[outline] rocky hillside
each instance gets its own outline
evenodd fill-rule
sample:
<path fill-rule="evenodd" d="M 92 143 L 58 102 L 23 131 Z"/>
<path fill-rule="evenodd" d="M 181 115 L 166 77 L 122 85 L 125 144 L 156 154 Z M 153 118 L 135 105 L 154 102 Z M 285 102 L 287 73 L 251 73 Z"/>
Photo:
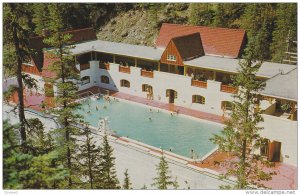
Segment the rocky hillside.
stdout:
<path fill-rule="evenodd" d="M 143 9 L 132 9 L 125 12 L 122 12 L 109 20 L 106 24 L 101 27 L 100 28 L 97 36 L 99 40 L 103 40 L 141 45 L 154 46 L 161 24 L 165 22 L 178 23 L 187 23 L 188 18 L 188 14 L 187 10 L 188 8 L 188 4 L 168 4 L 161 9 L 156 12 L 150 11 L 147 8 Z"/>
<path fill-rule="evenodd" d="M 113 18 L 105 25 L 99 29 L 98 39 L 103 40 L 118 42 L 131 43 L 129 44 L 143 45 L 154 46 L 158 31 L 149 20 L 149 15 L 146 11 L 138 10 L 130 10 L 130 11 L 122 13 Z"/>

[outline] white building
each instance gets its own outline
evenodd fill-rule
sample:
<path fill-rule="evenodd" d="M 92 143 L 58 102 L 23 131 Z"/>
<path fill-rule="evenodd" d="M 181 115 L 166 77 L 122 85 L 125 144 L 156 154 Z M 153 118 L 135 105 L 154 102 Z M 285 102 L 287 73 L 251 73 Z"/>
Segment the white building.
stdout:
<path fill-rule="evenodd" d="M 231 77 L 237 73 L 239 65 L 239 60 L 246 42 L 246 34 L 244 30 L 167 24 L 163 24 L 155 47 L 150 47 L 110 42 L 98 40 L 80 39 L 85 42 L 76 44 L 72 52 L 76 61 L 76 67 L 80 73 L 82 82 L 78 90 L 86 90 L 95 86 L 114 91 L 118 91 L 132 95 L 151 99 L 165 103 L 169 103 L 197 110 L 222 116 L 230 109 L 230 103 L 233 99 L 232 95 L 237 90 L 229 85 L 232 83 Z M 282 161 L 293 165 L 297 165 L 297 67 L 292 65 L 264 62 L 257 73 L 256 78 L 266 82 L 266 88 L 260 92 L 264 98 L 257 107 L 265 111 L 263 115 L 264 120 L 261 124 L 264 128 L 261 135 L 266 138 L 266 146 L 261 152 L 268 156 L 271 161 Z M 37 79 L 41 89 L 52 90 L 52 86 L 44 81 L 44 78 L 54 76 L 46 69 L 51 61 L 44 53 L 43 63 L 39 65 L 33 60 L 34 65 L 24 64 L 24 72 L 29 73 Z M 41 67 L 38 71 L 36 67 Z"/>

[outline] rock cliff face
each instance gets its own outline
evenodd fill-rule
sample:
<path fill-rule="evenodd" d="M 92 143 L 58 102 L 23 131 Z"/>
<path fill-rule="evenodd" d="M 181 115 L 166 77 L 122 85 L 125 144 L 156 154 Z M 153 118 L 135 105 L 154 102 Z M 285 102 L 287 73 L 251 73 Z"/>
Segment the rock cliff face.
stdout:
<path fill-rule="evenodd" d="M 133 44 L 140 45 L 154 46 L 156 38 L 158 33 L 158 29 L 154 27 L 153 22 L 151 22 L 149 13 L 145 11 L 139 10 L 130 10 L 130 11 L 122 13 L 111 19 L 110 21 L 100 28 L 97 36 L 99 40 L 104 40 L 116 42 L 120 42 Z"/>

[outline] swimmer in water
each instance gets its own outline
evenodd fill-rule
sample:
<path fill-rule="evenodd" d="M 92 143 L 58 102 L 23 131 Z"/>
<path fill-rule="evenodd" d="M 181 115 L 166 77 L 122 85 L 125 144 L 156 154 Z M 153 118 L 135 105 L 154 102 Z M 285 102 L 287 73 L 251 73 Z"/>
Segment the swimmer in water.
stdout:
<path fill-rule="evenodd" d="M 107 109 L 107 106 L 104 105 L 103 108 L 106 109 Z"/>
<path fill-rule="evenodd" d="M 96 107 L 97 112 L 99 109 L 97 104 Z"/>
<path fill-rule="evenodd" d="M 87 114 L 90 114 L 92 112 L 88 111 Z"/>
<path fill-rule="evenodd" d="M 149 117 L 149 121 L 152 121 L 152 119 L 153 118 Z"/>

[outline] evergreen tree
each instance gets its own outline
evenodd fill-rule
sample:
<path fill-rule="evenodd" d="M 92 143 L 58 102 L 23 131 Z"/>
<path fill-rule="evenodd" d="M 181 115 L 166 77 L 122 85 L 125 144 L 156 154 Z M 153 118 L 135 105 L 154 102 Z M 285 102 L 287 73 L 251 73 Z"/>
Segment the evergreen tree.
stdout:
<path fill-rule="evenodd" d="M 255 49 L 251 52 L 254 52 L 257 60 L 261 60 L 269 59 L 270 57 L 270 43 L 268 40 L 268 35 L 269 37 L 267 30 L 266 23 L 264 23 L 261 28 L 262 29 L 259 29 L 255 37 L 252 37 L 253 41 L 255 42 L 254 44 Z"/>
<path fill-rule="evenodd" d="M 103 138 L 102 149 L 100 155 L 100 176 L 101 180 L 100 184 L 100 188 L 105 189 L 119 189 L 119 181 L 116 175 L 115 164 L 115 157 L 113 157 L 113 149 L 109 144 L 106 133 L 105 136 Z"/>
<path fill-rule="evenodd" d="M 125 172 L 124 173 L 124 177 L 125 175 L 123 185 L 123 189 L 132 189 L 131 185 L 133 184 L 130 182 L 130 179 L 128 174 L 128 170 L 127 168 Z"/>
<path fill-rule="evenodd" d="M 76 72 L 73 58 L 70 54 L 70 49 L 73 48 L 70 34 L 63 33 L 64 29 L 63 17 L 63 8 L 61 4 L 48 4 L 49 18 L 50 19 L 48 28 L 51 34 L 50 36 L 44 39 L 44 42 L 53 47 L 51 50 L 47 51 L 47 55 L 54 60 L 52 62 L 49 66 L 49 70 L 55 73 L 55 77 L 48 80 L 54 84 L 52 85 L 57 87 L 57 93 L 53 103 L 61 109 L 52 109 L 51 112 L 57 115 L 59 123 L 62 124 L 62 128 L 57 129 L 57 139 L 63 138 L 63 140 L 57 140 L 60 145 L 60 153 L 63 161 L 70 173 L 66 187 L 70 188 L 74 187 L 73 184 L 80 181 L 79 177 L 77 174 L 78 163 L 75 162 L 78 145 L 75 138 L 79 135 L 79 130 L 72 125 L 80 121 L 82 117 L 74 112 L 78 108 L 80 104 L 75 101 L 77 97 L 76 93 L 78 89 L 77 82 L 79 76 Z"/>
<path fill-rule="evenodd" d="M 26 131 L 28 135 L 28 145 L 29 149 L 31 149 L 32 154 L 36 155 L 45 154 L 50 152 L 54 150 L 54 141 L 50 133 L 51 132 L 45 133 L 43 123 L 37 118 L 27 119 Z"/>
<path fill-rule="evenodd" d="M 190 6 L 189 20 L 189 24 L 196 25 L 206 26 L 210 26 L 213 22 L 214 14 L 215 14 L 211 4 L 207 3 L 191 3 Z"/>
<path fill-rule="evenodd" d="M 289 35 L 290 40 L 288 40 L 289 41 L 296 41 L 297 39 L 297 4 L 293 3 L 281 3 L 277 5 L 276 15 L 277 17 L 275 22 L 276 26 L 274 31 L 273 32 L 273 41 L 271 45 L 272 56 L 272 60 L 276 62 L 282 62 L 283 59 L 285 55 L 286 49 L 287 51 L 287 39 Z M 297 52 L 297 47 L 291 47 L 293 48 L 288 48 L 293 52 Z"/>
<path fill-rule="evenodd" d="M 154 25 L 153 24 L 154 28 L 156 28 L 158 27 L 158 14 L 160 7 L 161 9 L 161 4 L 159 3 L 151 3 L 147 5 L 148 7 L 150 18 L 150 19 Z"/>
<path fill-rule="evenodd" d="M 3 24 L 4 30 L 5 28 L 4 35 L 4 43 L 7 43 L 7 46 L 11 44 L 10 48 L 11 53 L 5 53 L 9 55 L 4 56 L 4 62 L 9 62 L 14 69 L 16 70 L 16 74 L 18 86 L 17 88 L 19 104 L 18 102 L 18 116 L 20 125 L 19 128 L 21 141 L 23 146 L 25 146 L 26 138 L 27 138 L 25 129 L 26 121 L 24 111 L 24 103 L 23 90 L 24 86 L 23 81 L 24 76 L 22 73 L 22 62 L 30 60 L 30 52 L 28 48 L 28 44 L 29 30 L 30 30 L 29 26 L 28 9 L 26 8 L 26 4 L 16 3 L 5 3 L 3 9 L 3 20 L 4 18 Z"/>
<path fill-rule="evenodd" d="M 165 158 L 163 154 L 160 159 L 160 163 L 159 164 L 156 168 L 158 176 L 154 178 L 154 183 L 151 185 L 156 187 L 159 189 L 168 189 L 169 186 L 173 186 L 176 190 L 178 188 L 178 184 L 176 178 L 173 182 L 172 180 L 171 182 L 172 176 L 169 175 L 169 169 L 167 161 L 166 162 Z"/>
<path fill-rule="evenodd" d="M 275 25 L 276 9 L 276 4 L 268 3 L 250 3 L 252 4 L 247 4 L 245 11 L 240 20 L 240 24 L 241 28 L 246 30 L 248 39 L 253 39 L 251 38 L 257 37 L 258 32 L 261 32 L 263 34 L 264 40 L 259 42 L 259 44 L 262 44 L 256 47 L 263 48 L 264 48 L 264 51 L 257 51 L 260 52 L 264 52 L 264 56 L 267 57 L 263 60 L 268 60 L 270 57 L 270 44 L 272 41 L 272 33 L 274 29 Z"/>
<path fill-rule="evenodd" d="M 18 127 L 14 125 L 10 125 L 8 121 L 4 121 L 3 126 L 3 185 L 5 189 L 48 189 L 54 187 L 54 182 L 58 182 L 64 180 L 68 173 L 62 165 L 58 166 L 57 165 L 53 166 L 53 162 L 58 158 L 56 151 L 52 151 L 46 154 L 40 154 L 34 155 L 29 153 L 24 153 L 18 143 L 18 139 L 16 131 Z"/>
<path fill-rule="evenodd" d="M 237 22 L 238 20 L 244 12 L 244 9 L 246 4 L 240 3 L 218 3 L 216 6 L 215 14 L 214 19 L 214 25 L 217 27 L 235 28 L 239 28 L 239 26 Z"/>
<path fill-rule="evenodd" d="M 96 147 L 95 142 L 92 138 L 90 129 L 86 128 L 82 133 L 85 137 L 84 143 L 81 145 L 79 150 L 81 159 L 80 160 L 82 175 L 84 177 L 89 179 L 87 179 L 89 186 L 90 189 L 93 189 L 97 186 L 94 184 L 101 182 L 99 176 L 95 173 L 99 171 L 99 165 L 101 148 L 100 147 Z"/>
<path fill-rule="evenodd" d="M 268 165 L 268 162 L 261 156 L 255 153 L 262 145 L 262 139 L 259 133 L 262 128 L 258 126 L 258 123 L 262 121 L 261 111 L 256 110 L 255 107 L 259 99 L 258 90 L 263 89 L 263 83 L 255 78 L 255 74 L 261 66 L 261 62 L 257 62 L 258 57 L 255 51 L 256 47 L 254 39 L 251 39 L 243 60 L 240 61 L 240 67 L 238 73 L 234 79 L 234 83 L 233 86 L 239 89 L 237 94 L 233 95 L 234 99 L 233 104 L 234 105 L 229 119 L 225 121 L 226 127 L 222 130 L 221 135 L 214 135 L 213 142 L 218 145 L 220 150 L 231 154 L 237 158 L 237 161 L 230 161 L 231 165 L 225 176 L 232 175 L 237 176 L 237 184 L 232 188 L 245 189 L 252 185 L 259 187 L 264 186 L 258 181 L 271 179 L 272 174 L 266 173 L 262 170 L 262 165 Z"/>
<path fill-rule="evenodd" d="M 36 3 L 34 4 L 33 5 L 33 21 L 35 25 L 35 30 L 34 30 L 36 34 L 41 35 L 43 34 L 43 30 L 46 29 L 47 29 L 47 25 L 49 21 L 49 17 L 48 4 L 46 3 Z"/>

